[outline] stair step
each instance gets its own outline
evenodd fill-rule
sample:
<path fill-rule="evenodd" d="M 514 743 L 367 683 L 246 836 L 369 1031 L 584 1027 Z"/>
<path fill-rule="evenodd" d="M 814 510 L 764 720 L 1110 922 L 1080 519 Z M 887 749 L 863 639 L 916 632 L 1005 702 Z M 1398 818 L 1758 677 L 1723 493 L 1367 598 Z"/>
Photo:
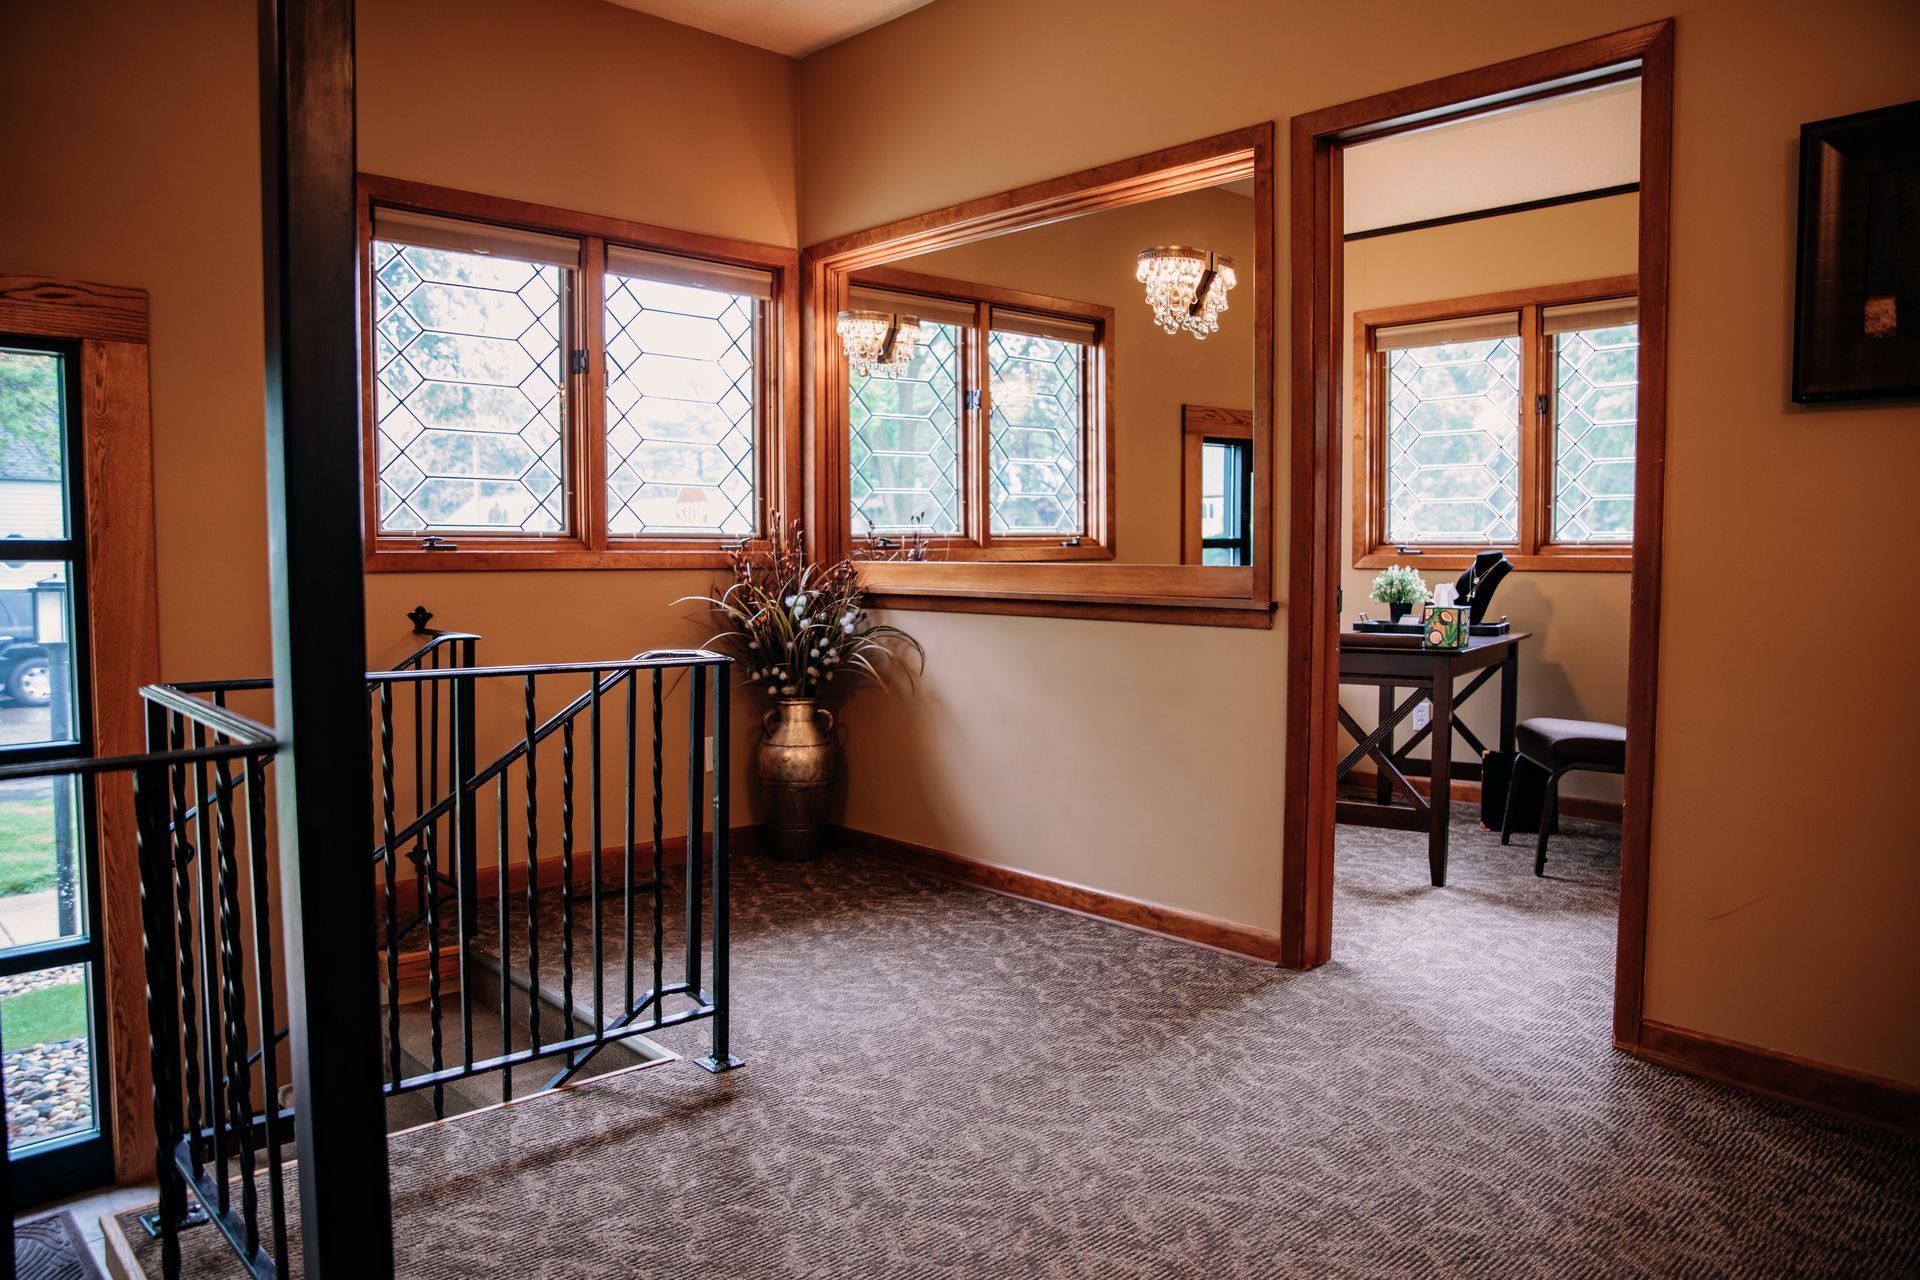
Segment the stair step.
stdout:
<path fill-rule="evenodd" d="M 501 1053 L 500 989 L 501 970 L 498 958 L 476 947 L 468 951 L 475 1058 L 481 1061 Z M 400 1010 L 402 1072 L 409 1076 L 431 1071 L 431 1019 L 426 1001 L 403 1004 Z M 643 1036 L 608 1042 L 573 1076 L 576 1080 L 676 1056 Z M 444 1084 L 444 1117 L 451 1117 L 502 1102 L 502 1074 L 497 1071 Z M 431 1089 L 422 1089 L 388 1099 L 388 1132 L 436 1122 Z M 566 1063 L 557 1055 L 512 1069 L 512 1096 L 517 1099 L 541 1092 Z M 462 1059 L 459 997 L 456 989 L 442 994 L 442 1063 L 457 1066 Z M 514 991 L 509 1042 L 515 1050 L 531 1044 L 527 1020 L 529 983 L 524 973 L 509 969 L 508 978 Z M 557 985 L 539 983 L 543 1042 L 561 1039 L 563 1001 Z M 595 1024 L 590 983 L 585 992 L 576 991 L 573 1035 L 583 1034 Z"/>

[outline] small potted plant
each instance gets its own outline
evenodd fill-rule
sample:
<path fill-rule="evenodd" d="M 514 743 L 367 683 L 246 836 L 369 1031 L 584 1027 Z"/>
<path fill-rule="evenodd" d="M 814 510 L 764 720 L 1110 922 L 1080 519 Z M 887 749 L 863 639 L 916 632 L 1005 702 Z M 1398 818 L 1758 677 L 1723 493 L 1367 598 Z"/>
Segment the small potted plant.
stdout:
<path fill-rule="evenodd" d="M 764 736 L 756 754 L 766 807 L 769 853 L 784 861 L 817 858 L 824 842 L 827 797 L 835 772 L 834 717 L 818 701 L 835 677 L 848 672 L 889 689 L 881 668 L 900 662 L 908 648 L 924 663 L 922 646 L 897 627 L 873 622 L 863 607 L 864 593 L 855 561 L 844 559 L 828 567 L 807 562 L 799 523 L 784 524 L 775 512 L 770 536 L 746 540 L 728 552 L 731 581 L 718 597 L 688 597 L 676 603 L 704 603 L 723 626 L 706 644 L 733 655 L 747 684 L 764 690 L 775 704 L 763 717 Z"/>
<path fill-rule="evenodd" d="M 1371 599 L 1389 606 L 1391 623 L 1400 624 L 1412 608 L 1429 600 L 1429 590 L 1419 572 L 1412 568 L 1393 565 L 1376 576 L 1372 584 Z"/>

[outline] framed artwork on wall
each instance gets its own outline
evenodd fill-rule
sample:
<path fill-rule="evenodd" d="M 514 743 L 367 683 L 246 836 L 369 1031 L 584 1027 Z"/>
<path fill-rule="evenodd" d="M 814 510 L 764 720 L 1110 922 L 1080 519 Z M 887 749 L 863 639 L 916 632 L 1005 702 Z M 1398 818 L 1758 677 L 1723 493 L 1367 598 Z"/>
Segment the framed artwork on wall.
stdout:
<path fill-rule="evenodd" d="M 1920 105 L 1919 101 L 1804 125 L 1801 132 L 1798 253 L 1792 398 L 1800 403 L 1920 396 Z"/>

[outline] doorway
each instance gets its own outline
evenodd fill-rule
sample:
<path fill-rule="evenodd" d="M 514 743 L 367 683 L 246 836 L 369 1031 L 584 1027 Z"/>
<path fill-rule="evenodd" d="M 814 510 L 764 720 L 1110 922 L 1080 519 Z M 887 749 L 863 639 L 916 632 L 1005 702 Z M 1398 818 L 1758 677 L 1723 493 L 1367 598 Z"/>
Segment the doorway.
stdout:
<path fill-rule="evenodd" d="M 1281 934 L 1284 964 L 1305 969 L 1326 962 L 1333 955 L 1333 868 L 1336 771 L 1348 747 L 1338 727 L 1342 567 L 1348 548 L 1341 521 L 1350 496 L 1342 482 L 1342 453 L 1354 432 L 1343 392 L 1346 385 L 1345 159 L 1349 147 L 1632 77 L 1640 82 L 1637 281 L 1639 357 L 1626 690 L 1627 749 L 1614 1013 L 1614 1040 L 1625 1047 L 1637 1045 L 1644 951 L 1665 420 L 1668 194 L 1672 85 L 1672 25 L 1669 20 L 1296 117 L 1291 130 L 1293 337 L 1290 634 L 1287 777 Z M 1517 529 L 1509 541 L 1514 550 L 1532 550 Z M 1436 729 L 1451 720 L 1435 711 Z"/>

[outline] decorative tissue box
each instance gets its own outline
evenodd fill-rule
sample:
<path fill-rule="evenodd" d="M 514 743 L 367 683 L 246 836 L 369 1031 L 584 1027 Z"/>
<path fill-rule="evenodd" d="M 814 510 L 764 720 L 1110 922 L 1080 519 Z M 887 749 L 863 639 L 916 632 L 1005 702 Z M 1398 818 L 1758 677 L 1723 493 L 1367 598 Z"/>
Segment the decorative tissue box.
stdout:
<path fill-rule="evenodd" d="M 1440 605 L 1428 603 L 1422 611 L 1422 648 L 1430 650 L 1460 650 L 1467 646 L 1469 635 L 1467 620 L 1468 610 L 1466 606 L 1455 604 Z"/>

